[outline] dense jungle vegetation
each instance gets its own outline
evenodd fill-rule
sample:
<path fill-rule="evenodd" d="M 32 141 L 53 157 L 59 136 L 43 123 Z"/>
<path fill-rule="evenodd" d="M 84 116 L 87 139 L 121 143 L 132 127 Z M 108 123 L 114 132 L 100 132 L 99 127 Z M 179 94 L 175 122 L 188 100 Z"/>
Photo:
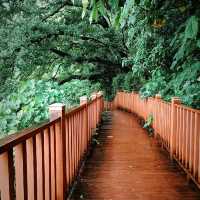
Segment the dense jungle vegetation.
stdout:
<path fill-rule="evenodd" d="M 63 102 L 70 106 L 78 103 L 80 95 L 89 95 L 92 91 L 103 90 L 107 99 L 112 99 L 117 90 L 137 91 L 144 98 L 160 93 L 164 99 L 169 101 L 172 96 L 179 96 L 184 104 L 199 109 L 200 105 L 200 2 L 195 0 L 74 0 L 0 0 L 0 7 L 0 135 L 11 133 L 48 118 L 48 105 L 54 102 Z"/>

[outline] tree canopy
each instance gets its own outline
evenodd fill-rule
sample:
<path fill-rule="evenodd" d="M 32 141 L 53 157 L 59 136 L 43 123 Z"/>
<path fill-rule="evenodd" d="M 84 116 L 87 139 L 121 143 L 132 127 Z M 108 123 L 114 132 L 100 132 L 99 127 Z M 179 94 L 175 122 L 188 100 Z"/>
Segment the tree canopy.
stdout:
<path fill-rule="evenodd" d="M 19 99 L 22 92 L 24 96 L 37 96 L 48 88 L 53 88 L 52 95 L 56 94 L 55 100 L 47 101 L 41 98 L 41 107 L 56 100 L 63 100 L 64 96 L 60 93 L 61 87 L 68 88 L 65 92 L 71 90 L 67 94 L 74 94 L 73 99 L 69 104 L 76 104 L 78 96 L 100 89 L 104 90 L 107 99 L 112 99 L 117 90 L 137 91 L 144 98 L 160 93 L 164 99 L 169 101 L 172 96 L 179 96 L 184 104 L 200 109 L 200 2 L 195 0 L 72 0 L 1 0 L 0 6 L 0 120 L 6 119 L 0 129 L 6 131 L 13 129 L 9 127 L 10 113 L 16 113 L 11 121 L 15 121 L 19 124 L 12 126 L 20 128 L 26 127 L 29 122 L 23 123 L 19 117 L 17 121 L 16 116 L 28 112 L 33 116 L 38 107 L 37 100 L 33 100 L 34 104 L 31 111 L 23 110 L 23 100 L 19 100 L 21 106 L 10 109 L 8 102 L 13 98 Z M 20 89 L 25 85 L 32 84 L 37 86 L 32 93 Z M 41 116 L 40 120 L 45 119 L 47 115 Z M 85 90 L 75 89 L 85 87 Z"/>
<path fill-rule="evenodd" d="M 18 0 L 14 1 L 6 1 L 1 3 L 0 44 L 1 58 L 0 56 L 1 75 L 2 85 L 6 81 L 14 78 L 18 79 L 41 78 L 51 79 L 63 83 L 74 78 L 85 79 L 111 83 L 113 74 L 115 75 L 122 71 L 126 71 L 126 69 L 121 69 L 121 59 L 127 56 L 127 48 L 123 44 L 124 39 L 123 34 L 119 31 L 115 31 L 112 27 L 108 27 L 103 20 L 90 25 L 90 21 L 81 18 L 82 6 L 81 2 L 73 3 L 70 1 L 41 1 L 29 0 L 25 1 Z"/>

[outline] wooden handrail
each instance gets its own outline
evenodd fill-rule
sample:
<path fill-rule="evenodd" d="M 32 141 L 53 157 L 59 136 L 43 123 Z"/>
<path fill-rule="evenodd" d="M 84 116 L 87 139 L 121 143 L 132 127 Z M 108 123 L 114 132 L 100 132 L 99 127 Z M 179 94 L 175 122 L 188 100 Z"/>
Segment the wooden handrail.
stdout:
<path fill-rule="evenodd" d="M 0 154 L 7 150 L 9 149 L 7 148 L 13 147 L 20 143 L 24 140 L 26 140 L 31 137 L 32 137 L 43 129 L 47 128 L 47 127 L 52 125 L 60 120 L 60 117 L 56 118 L 58 119 L 50 120 L 48 120 L 39 125 L 34 126 L 15 133 L 11 135 L 5 136 L 5 137 L 0 139 Z M 86 104 L 79 106 L 77 108 L 77 106 L 66 111 L 66 117 L 74 114 L 74 113 L 79 111 L 85 108 L 86 106 Z M 92 104 L 93 100 L 92 100 L 88 102 L 88 105 Z M 100 96 L 99 96 L 98 99 L 102 97 Z"/>
<path fill-rule="evenodd" d="M 15 134 L 6 137 L 0 140 L 0 200 L 15 200 L 49 199 L 64 200 L 69 191 L 72 184 L 79 170 L 81 162 L 91 142 L 93 131 L 100 121 L 100 115 L 103 110 L 103 95 L 98 95 L 87 103 L 69 110 L 65 113 L 64 105 L 60 104 L 53 104 L 56 106 L 51 107 L 52 117 L 49 121 L 45 122 L 38 126 L 23 130 Z M 60 110 L 54 107 L 57 106 L 63 106 Z M 58 112 L 58 117 L 55 113 Z"/>
<path fill-rule="evenodd" d="M 26 140 L 32 137 L 42 130 L 47 128 L 52 125 L 56 123 L 60 120 L 60 117 L 58 117 L 58 118 L 52 121 L 48 121 L 43 123 L 40 125 L 34 126 L 15 133 L 11 135 L 9 135 L 1 139 L 0 140 L 0 154 L 6 151 L 10 148 L 12 148 L 25 140 Z"/>

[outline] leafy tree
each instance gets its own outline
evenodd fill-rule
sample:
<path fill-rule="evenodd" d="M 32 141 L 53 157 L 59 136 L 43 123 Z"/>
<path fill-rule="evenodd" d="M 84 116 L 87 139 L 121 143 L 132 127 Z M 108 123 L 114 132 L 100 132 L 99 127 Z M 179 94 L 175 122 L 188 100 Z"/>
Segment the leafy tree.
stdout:
<path fill-rule="evenodd" d="M 127 86 L 127 81 L 125 81 L 125 77 L 129 78 L 131 72 L 128 72 L 127 77 L 123 72 L 124 81 L 116 81 L 121 79 L 121 75 L 119 75 L 115 78 L 113 84 L 115 92 L 118 89 L 129 89 L 136 83 L 140 87 L 131 89 L 138 90 L 142 97 L 154 96 L 157 93 L 161 93 L 166 100 L 170 100 L 171 96 L 180 96 L 184 104 L 198 108 L 200 107 L 200 97 L 199 93 L 200 85 L 199 79 L 200 75 L 200 48 L 199 44 L 200 38 L 200 3 L 196 1 L 175 0 L 171 1 L 167 0 L 139 0 L 113 1 L 109 1 L 102 1 L 106 13 L 102 14 L 98 6 L 98 13 L 102 15 L 105 19 L 108 17 L 110 21 L 117 19 L 119 19 L 116 27 L 112 22 L 110 25 L 116 28 L 120 27 L 126 39 L 124 43 L 128 50 L 128 56 L 122 60 L 122 66 L 131 67 L 132 69 L 132 77 L 133 81 Z M 99 1 L 91 1 L 90 5 L 93 10 Z M 120 17 L 116 17 L 119 13 Z"/>
<path fill-rule="evenodd" d="M 36 123 L 47 117 L 47 112 L 44 110 L 47 104 L 57 101 L 65 101 L 72 105 L 76 103 L 80 95 L 89 93 L 101 87 L 105 92 L 107 98 L 112 100 L 117 90 L 137 91 L 144 98 L 160 93 L 165 100 L 170 100 L 172 96 L 179 96 L 184 104 L 200 109 L 200 5 L 199 1 L 193 0 L 188 1 L 184 0 L 66 0 L 0 0 L 0 116 L 1 124 L 0 131 L 4 133 L 26 127 L 32 122 Z M 39 110 L 43 110 L 44 116 L 38 115 Z M 52 93 L 48 94 L 50 88 Z"/>
<path fill-rule="evenodd" d="M 67 107 L 71 107 L 79 104 L 79 97 L 85 95 L 89 97 L 92 92 L 100 90 L 100 84 L 92 84 L 87 80 L 73 80 L 62 85 L 58 85 L 58 83 L 50 81 L 49 82 L 40 80 L 30 80 L 28 81 L 20 82 L 15 92 L 13 92 L 0 102 L 0 130 L 1 136 L 15 132 L 22 129 L 38 123 L 44 120 L 48 119 L 48 106 L 53 103 L 58 102 L 65 103 Z"/>
<path fill-rule="evenodd" d="M 41 0 L 19 0 L 11 1 L 5 0 L 0 2 L 1 23 L 0 26 L 0 64 L 1 74 L 0 76 L 1 82 L 4 86 L 9 83 L 13 78 L 19 80 L 24 80 L 32 78 L 44 78 L 60 82 L 60 74 L 63 70 L 66 76 L 66 80 L 73 79 L 77 68 L 84 72 L 83 68 L 93 65 L 94 67 L 91 73 L 76 75 L 76 78 L 94 80 L 95 82 L 100 81 L 103 83 L 111 83 L 112 76 L 122 71 L 128 71 L 125 69 L 121 69 L 121 59 L 127 55 L 127 50 L 123 44 L 123 34 L 119 31 L 115 31 L 112 27 L 108 27 L 103 19 L 98 22 L 91 25 L 87 19 L 82 19 L 80 14 L 82 10 L 82 6 L 81 1 L 75 1 L 74 4 L 69 0 L 64 1 L 62 0 L 51 1 Z M 68 67 L 76 65 L 76 70 L 67 75 Z M 64 83 L 64 78 L 62 75 L 62 83 Z M 3 92 L 5 92 L 5 86 Z"/>

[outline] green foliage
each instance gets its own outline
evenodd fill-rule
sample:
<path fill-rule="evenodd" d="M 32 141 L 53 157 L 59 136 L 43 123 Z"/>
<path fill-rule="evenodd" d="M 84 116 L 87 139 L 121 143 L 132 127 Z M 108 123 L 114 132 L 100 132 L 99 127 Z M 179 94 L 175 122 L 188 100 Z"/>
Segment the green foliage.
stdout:
<path fill-rule="evenodd" d="M 143 127 L 146 128 L 152 125 L 153 121 L 153 116 L 154 115 L 150 114 L 147 119 Z"/>
<path fill-rule="evenodd" d="M 17 131 L 30 126 L 38 123 L 48 118 L 48 106 L 51 104 L 56 102 L 63 103 L 68 107 L 79 104 L 79 97 L 85 95 L 89 96 L 93 91 L 98 91 L 101 87 L 97 84 L 92 85 L 89 81 L 85 80 L 82 81 L 78 80 L 73 80 L 64 84 L 60 86 L 55 82 L 38 81 L 34 80 L 28 80 L 30 81 L 21 82 L 17 90 L 13 92 L 0 102 L 0 135 L 10 134 Z"/>
<path fill-rule="evenodd" d="M 152 72 L 152 78 L 144 84 L 144 86 L 139 90 L 141 91 L 139 91 L 142 98 L 146 98 L 151 96 L 155 96 L 156 94 L 161 93 L 162 90 L 166 88 L 167 84 L 166 78 L 166 74 L 159 69 Z"/>
<path fill-rule="evenodd" d="M 199 27 L 198 22 L 199 24 L 198 19 L 196 16 L 191 16 L 188 20 L 186 25 L 185 34 L 185 39 L 192 39 L 196 38 L 196 37 L 198 33 L 198 25 Z"/>
<path fill-rule="evenodd" d="M 127 0 L 123 8 L 123 11 L 121 17 L 121 27 L 127 37 L 126 44 L 129 50 L 129 57 L 123 60 L 123 66 L 132 66 L 133 75 L 136 75 L 142 79 L 142 83 L 138 89 L 140 95 L 144 98 L 160 93 L 165 100 L 170 100 L 172 96 L 179 96 L 184 104 L 196 108 L 200 108 L 200 99 L 199 90 L 200 84 L 199 80 L 200 72 L 200 65 L 199 61 L 200 57 L 199 49 L 200 29 L 199 20 L 200 22 L 200 4 L 195 1 L 188 2 L 184 1 L 139 1 L 135 1 Z"/>
<path fill-rule="evenodd" d="M 125 74 L 121 74 L 117 75 L 117 76 L 113 78 L 112 89 L 113 87 L 114 92 L 117 92 L 117 90 L 123 90 L 124 88 L 123 87 L 125 76 Z"/>
<path fill-rule="evenodd" d="M 194 62 L 187 61 L 180 67 L 182 67 L 181 72 L 177 73 L 175 73 L 171 76 L 171 80 L 169 81 L 167 85 L 161 92 L 162 96 L 167 100 L 169 100 L 173 96 L 178 96 L 182 99 L 182 103 L 195 108 L 200 109 L 200 78 L 199 80 L 200 74 L 200 62 L 198 61 Z"/>
<path fill-rule="evenodd" d="M 147 129 L 148 132 L 150 136 L 153 134 L 153 130 L 152 126 L 153 120 L 153 116 L 154 115 L 150 114 L 147 119 L 143 127 L 143 128 Z"/>
<path fill-rule="evenodd" d="M 130 72 L 122 74 L 118 74 L 117 76 L 113 78 L 112 89 L 113 87 L 113 98 L 118 90 L 132 91 L 137 91 L 140 89 L 143 84 L 143 79 L 138 74 L 131 71 Z"/>
<path fill-rule="evenodd" d="M 196 108 L 200 108 L 200 7 L 199 1 L 193 0 L 189 1 L 181 0 L 93 0 L 56 0 L 52 1 L 48 0 L 2 0 L 0 4 L 0 15 L 1 19 L 0 28 L 0 118 L 1 122 L 0 129 L 2 133 L 15 131 L 47 118 L 47 105 L 56 101 L 62 101 L 70 105 L 78 104 L 78 97 L 84 94 L 89 94 L 93 89 L 101 87 L 105 92 L 108 99 L 112 99 L 117 90 L 138 91 L 143 98 L 160 93 L 164 99 L 170 100 L 172 96 L 179 96 L 184 104 Z"/>
<path fill-rule="evenodd" d="M 177 34 L 174 38 L 171 43 L 171 46 L 175 48 L 175 51 L 177 48 L 177 50 L 173 59 L 173 64 L 172 62 L 171 68 L 174 69 L 175 67 L 179 67 L 184 61 L 187 58 L 192 59 L 196 57 L 197 55 L 194 54 L 194 53 L 198 46 L 197 44 L 198 42 L 198 37 L 197 37 L 199 30 L 199 19 L 195 16 L 191 16 L 186 22 L 186 23 L 184 26 L 185 30 L 183 31 L 178 30 L 176 34 Z M 181 23 L 181 27 L 182 29 L 182 25 Z M 179 66 L 176 65 L 179 64 Z"/>
<path fill-rule="evenodd" d="M 111 77 L 116 75 L 121 69 L 121 59 L 127 54 L 126 50 L 122 44 L 123 38 L 121 33 L 115 31 L 112 27 L 108 27 L 107 22 L 97 17 L 98 13 L 104 13 L 103 1 L 93 1 L 98 3 L 90 6 L 88 0 L 77 0 L 72 3 L 71 0 L 64 1 L 60 0 L 51 1 L 47 0 L 28 0 L 30 1 L 19 0 L 13 1 L 5 0 L 0 2 L 0 14 L 1 18 L 0 29 L 0 86 L 6 88 L 10 87 L 10 80 L 14 79 L 18 81 L 32 79 L 42 79 L 58 81 L 68 78 L 68 80 L 73 79 L 76 71 L 68 74 L 68 69 L 72 66 L 76 66 L 80 71 L 89 66 L 93 65 L 95 69 L 95 73 L 100 76 L 94 75 L 94 71 L 88 74 L 81 74 L 75 78 L 84 79 L 88 79 L 94 82 L 106 83 L 108 86 L 111 82 Z M 92 10 L 92 17 L 96 18 L 95 23 L 90 24 L 87 18 L 82 19 L 81 15 L 82 9 L 83 4 L 83 15 L 89 16 L 88 10 Z M 66 77 L 62 77 L 65 72 Z"/>

